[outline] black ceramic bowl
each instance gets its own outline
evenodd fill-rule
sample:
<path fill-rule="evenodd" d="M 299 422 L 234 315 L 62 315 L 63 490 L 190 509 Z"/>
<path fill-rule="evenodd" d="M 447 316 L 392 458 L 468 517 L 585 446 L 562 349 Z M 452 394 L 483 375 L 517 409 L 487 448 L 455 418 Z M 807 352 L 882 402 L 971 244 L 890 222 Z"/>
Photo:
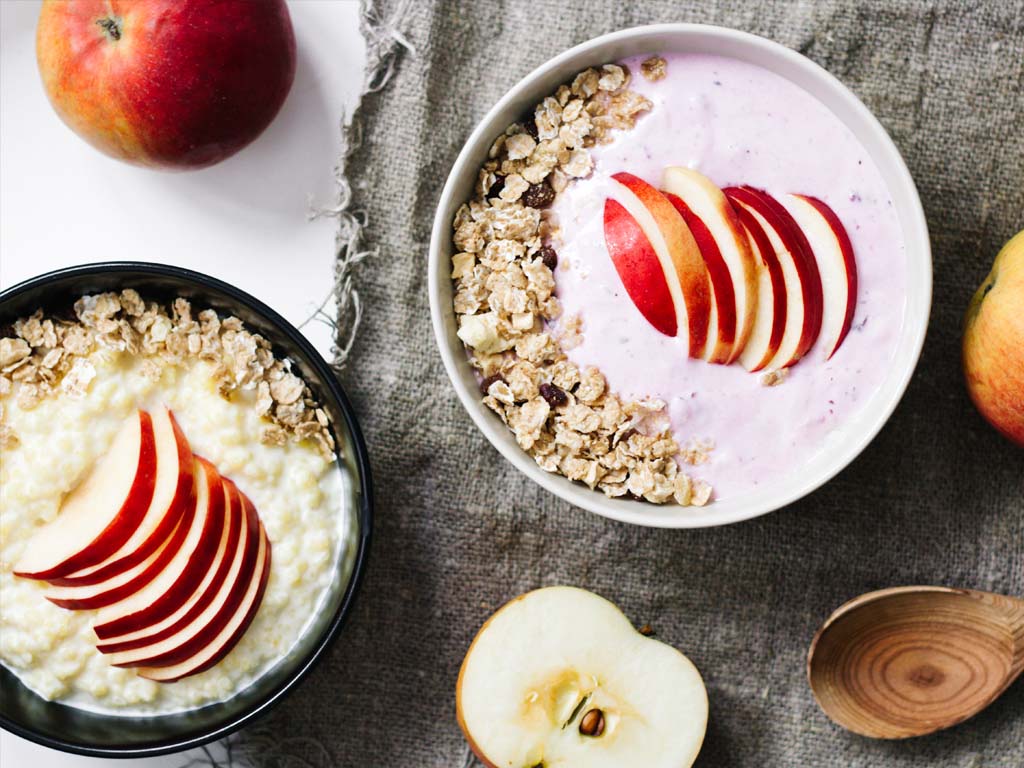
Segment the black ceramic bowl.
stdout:
<path fill-rule="evenodd" d="M 41 307 L 47 311 L 66 310 L 81 295 L 134 287 L 145 297 L 164 302 L 182 295 L 199 305 L 237 316 L 272 343 L 276 355 L 289 358 L 328 413 L 339 450 L 339 461 L 352 479 L 355 526 L 355 551 L 348 579 L 340 568 L 320 611 L 293 651 L 264 675 L 229 700 L 182 713 L 143 717 L 99 714 L 45 700 L 23 686 L 9 670 L 0 666 L 0 727 L 45 746 L 83 755 L 110 757 L 146 757 L 190 748 L 221 738 L 259 716 L 288 693 L 305 676 L 339 634 L 363 574 L 371 534 L 372 496 L 369 459 L 353 410 L 329 365 L 294 326 L 266 305 L 237 288 L 203 274 L 171 266 L 132 262 L 109 262 L 62 269 L 29 280 L 0 292 L 0 329 Z"/>

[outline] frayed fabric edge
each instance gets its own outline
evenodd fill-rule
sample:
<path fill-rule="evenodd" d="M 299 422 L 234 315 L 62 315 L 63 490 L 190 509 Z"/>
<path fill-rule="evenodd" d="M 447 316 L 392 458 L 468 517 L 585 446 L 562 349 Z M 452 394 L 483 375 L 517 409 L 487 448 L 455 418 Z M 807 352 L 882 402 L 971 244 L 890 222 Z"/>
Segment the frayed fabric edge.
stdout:
<path fill-rule="evenodd" d="M 346 365 L 361 322 L 363 309 L 354 275 L 358 264 L 378 254 L 377 247 L 365 247 L 364 234 L 368 221 L 366 212 L 354 204 L 352 188 L 347 172 L 348 162 L 362 144 L 361 112 L 363 99 L 369 94 L 380 92 L 388 85 L 403 53 L 415 54 L 415 50 L 401 30 L 414 0 L 400 0 L 388 17 L 381 16 L 374 0 L 362 0 L 360 10 L 360 26 L 366 45 L 366 57 L 362 91 L 359 104 L 353 112 L 342 116 L 340 150 L 334 171 L 337 192 L 334 204 L 328 207 L 311 207 L 309 219 L 332 218 L 338 223 L 335 238 L 336 253 L 332 289 L 315 310 L 299 327 L 314 321 L 322 322 L 332 329 L 333 343 L 331 349 L 332 365 L 339 374 Z M 334 312 L 327 311 L 332 303 Z"/>

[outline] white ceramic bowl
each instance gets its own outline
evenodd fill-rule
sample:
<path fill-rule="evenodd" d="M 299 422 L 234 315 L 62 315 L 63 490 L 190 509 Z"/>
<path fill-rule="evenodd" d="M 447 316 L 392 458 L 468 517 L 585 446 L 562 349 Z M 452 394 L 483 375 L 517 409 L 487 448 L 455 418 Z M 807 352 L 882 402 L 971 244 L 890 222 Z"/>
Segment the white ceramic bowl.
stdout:
<path fill-rule="evenodd" d="M 686 24 L 663 24 L 629 29 L 599 37 L 562 53 L 523 78 L 492 108 L 474 130 L 457 159 L 441 195 L 433 226 L 428 267 L 433 330 L 448 374 L 466 410 L 487 438 L 512 464 L 544 488 L 577 506 L 619 521 L 649 526 L 686 528 L 722 525 L 755 517 L 787 505 L 815 490 L 848 465 L 871 441 L 893 412 L 911 377 L 922 348 L 930 310 L 932 282 L 931 254 L 927 227 L 915 185 L 895 145 L 869 110 L 840 81 L 805 57 L 772 41 L 727 28 Z M 494 138 L 580 70 L 638 54 L 663 52 L 714 53 L 752 63 L 787 78 L 823 103 L 852 131 L 876 164 L 888 186 L 905 238 L 907 265 L 907 289 L 904 327 L 887 377 L 863 408 L 834 432 L 826 447 L 801 469 L 760 490 L 703 507 L 657 506 L 643 501 L 607 498 L 601 493 L 544 471 L 516 443 L 512 434 L 481 401 L 478 385 L 457 332 L 450 275 L 452 219 L 459 206 L 470 197 L 477 173 Z"/>

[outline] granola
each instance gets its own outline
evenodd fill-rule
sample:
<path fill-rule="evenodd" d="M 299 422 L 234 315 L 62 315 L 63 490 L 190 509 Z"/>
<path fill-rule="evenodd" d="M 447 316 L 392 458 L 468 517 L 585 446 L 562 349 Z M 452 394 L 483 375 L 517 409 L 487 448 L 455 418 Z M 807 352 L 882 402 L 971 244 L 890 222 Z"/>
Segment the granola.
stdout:
<path fill-rule="evenodd" d="M 513 432 L 519 445 L 546 471 L 561 474 L 612 497 L 631 496 L 652 502 L 702 506 L 711 499 L 711 486 L 680 471 L 677 455 L 694 465 L 705 459 L 709 443 L 694 444 L 682 452 L 668 425 L 664 403 L 656 400 L 624 402 L 608 389 L 603 374 L 593 366 L 580 371 L 564 353 L 580 343 L 584 329 L 579 317 L 562 318 L 556 334 L 548 325 L 562 316 L 552 271 L 559 265 L 553 243 L 558 229 L 545 210 L 573 179 L 588 177 L 594 167 L 589 148 L 612 140 L 612 131 L 632 129 L 638 116 L 652 108 L 649 100 L 628 89 L 630 73 L 616 63 L 585 70 L 536 106 L 532 118 L 512 125 L 495 140 L 479 173 L 472 199 L 458 209 L 453 224 L 452 276 L 459 337 L 469 349 L 471 363 L 481 376 L 483 400 Z M 643 69 L 646 77 L 658 77 L 657 63 Z"/>
<path fill-rule="evenodd" d="M 248 330 L 236 316 L 222 317 L 210 308 L 194 313 L 189 300 L 179 297 L 168 307 L 146 301 L 133 289 L 126 290 L 81 297 L 74 305 L 75 320 L 46 317 L 41 310 L 14 323 L 12 333 L 0 339 L 0 396 L 7 395 L 18 385 L 16 399 L 20 409 L 30 409 L 46 397 L 57 394 L 78 395 L 84 393 L 97 373 L 89 357 L 97 350 L 115 350 L 143 356 L 142 375 L 158 380 L 164 366 L 185 366 L 189 359 L 197 358 L 214 363 L 216 380 L 221 395 L 229 400 L 235 392 L 255 390 L 255 408 L 268 423 L 261 438 L 267 444 L 282 444 L 291 441 L 312 440 L 326 459 L 334 456 L 335 444 L 327 416 L 304 381 L 291 371 L 291 362 L 276 358 L 267 339 Z M 0 447 L 17 445 L 17 436 L 3 422 L 3 412 L 0 408 Z"/>

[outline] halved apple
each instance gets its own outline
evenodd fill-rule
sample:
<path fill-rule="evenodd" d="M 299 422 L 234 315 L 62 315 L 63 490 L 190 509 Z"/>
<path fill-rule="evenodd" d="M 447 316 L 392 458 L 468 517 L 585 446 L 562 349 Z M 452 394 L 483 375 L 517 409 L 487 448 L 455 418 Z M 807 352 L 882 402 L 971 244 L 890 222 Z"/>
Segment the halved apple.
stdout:
<path fill-rule="evenodd" d="M 184 654 L 169 660 L 168 664 L 182 660 L 196 650 L 206 632 L 206 639 L 217 633 L 238 606 L 254 565 L 258 548 L 259 518 L 251 504 L 245 503 L 233 483 L 227 481 L 223 484 L 229 488 L 231 524 L 226 528 L 216 560 L 194 597 L 168 618 L 144 630 L 110 638 L 97 644 L 99 650 L 110 655 L 108 660 L 116 666 L 161 665 L 157 662 L 173 653 Z"/>
<path fill-rule="evenodd" d="M 94 623 L 94 631 L 101 640 L 150 626 L 168 617 L 184 604 L 197 589 L 215 557 L 225 523 L 225 497 L 221 479 L 213 465 L 204 459 L 195 456 L 196 463 L 194 468 L 197 488 L 196 512 L 184 541 L 158 575 L 141 589 L 119 601 L 100 609 Z"/>
<path fill-rule="evenodd" d="M 821 280 L 813 252 L 805 236 L 789 212 L 776 200 L 766 192 L 747 186 L 726 188 L 723 192 L 735 206 L 741 206 L 751 213 L 766 234 L 782 266 L 787 295 L 787 320 L 782 340 L 776 354 L 764 367 L 771 370 L 792 366 L 801 359 L 812 346 L 820 333 L 823 309 L 823 293 Z"/>
<path fill-rule="evenodd" d="M 154 492 L 145 516 L 133 535 L 114 553 L 101 563 L 63 577 L 49 579 L 51 584 L 62 586 L 74 586 L 98 584 L 127 571 L 144 560 L 165 543 L 188 508 L 194 506 L 195 496 L 192 454 L 188 441 L 170 410 L 162 406 L 151 412 L 156 452 L 156 471 Z"/>
<path fill-rule="evenodd" d="M 806 235 L 815 256 L 821 277 L 824 298 L 821 336 L 826 360 L 831 358 L 845 339 L 851 327 L 856 306 L 858 283 L 857 270 L 853 247 L 847 232 L 841 221 L 831 207 L 818 198 L 793 193 L 789 198 L 789 209 L 797 223 Z"/>
<path fill-rule="evenodd" d="M 707 177 L 694 170 L 683 167 L 669 167 L 664 171 L 662 187 L 667 197 L 683 217 L 696 240 L 708 271 L 714 296 L 708 348 L 704 359 L 719 363 L 731 363 L 740 356 L 752 331 L 758 306 L 758 284 L 756 265 L 747 236 L 734 209 L 722 191 Z"/>
<path fill-rule="evenodd" d="M 604 208 L 604 234 L 607 249 L 626 291 L 639 311 L 656 330 L 673 338 L 677 332 L 677 315 L 674 302 L 660 262 L 647 237 L 634 218 L 622 205 L 612 199 L 607 199 Z"/>
<path fill-rule="evenodd" d="M 150 415 L 140 410 L 126 420 L 106 453 L 79 484 L 64 498 L 58 517 L 35 532 L 13 569 L 15 575 L 35 579 L 60 578 L 101 563 L 117 551 L 133 536 L 145 517 L 153 496 L 156 477 L 156 452 L 153 425 Z"/>
<path fill-rule="evenodd" d="M 227 623 L 222 626 L 219 631 L 190 655 L 182 660 L 167 666 L 147 666 L 137 668 L 137 673 L 142 677 L 160 682 L 171 682 L 206 671 L 227 655 L 242 636 L 255 616 L 261 602 L 269 578 L 271 559 L 271 544 L 261 523 L 259 533 L 259 546 L 254 568 L 248 581 L 239 582 L 244 586 L 241 600 L 229 616 Z"/>
<path fill-rule="evenodd" d="M 702 357 L 707 341 L 711 310 L 711 287 L 707 271 L 697 243 L 679 212 L 659 190 L 633 174 L 623 172 L 611 176 L 615 183 L 613 197 L 638 223 L 658 258 L 676 309 L 678 329 L 684 330 L 688 341 L 688 356 L 696 358 Z"/>
<path fill-rule="evenodd" d="M 740 356 L 739 361 L 748 371 L 755 372 L 764 368 L 775 356 L 781 344 L 787 321 L 787 288 L 782 266 L 771 242 L 755 215 L 741 205 L 736 205 L 735 210 L 749 238 L 752 252 L 758 265 L 758 303 L 754 325 L 746 346 Z"/>
<path fill-rule="evenodd" d="M 638 633 L 614 604 L 592 593 L 572 587 L 550 587 L 530 592 L 509 602 L 486 621 L 474 639 L 463 662 L 457 683 L 456 712 L 458 721 L 475 755 L 489 768 L 552 766 L 688 768 L 698 756 L 705 734 L 708 715 L 707 694 L 699 672 L 684 655 L 672 647 Z"/>

